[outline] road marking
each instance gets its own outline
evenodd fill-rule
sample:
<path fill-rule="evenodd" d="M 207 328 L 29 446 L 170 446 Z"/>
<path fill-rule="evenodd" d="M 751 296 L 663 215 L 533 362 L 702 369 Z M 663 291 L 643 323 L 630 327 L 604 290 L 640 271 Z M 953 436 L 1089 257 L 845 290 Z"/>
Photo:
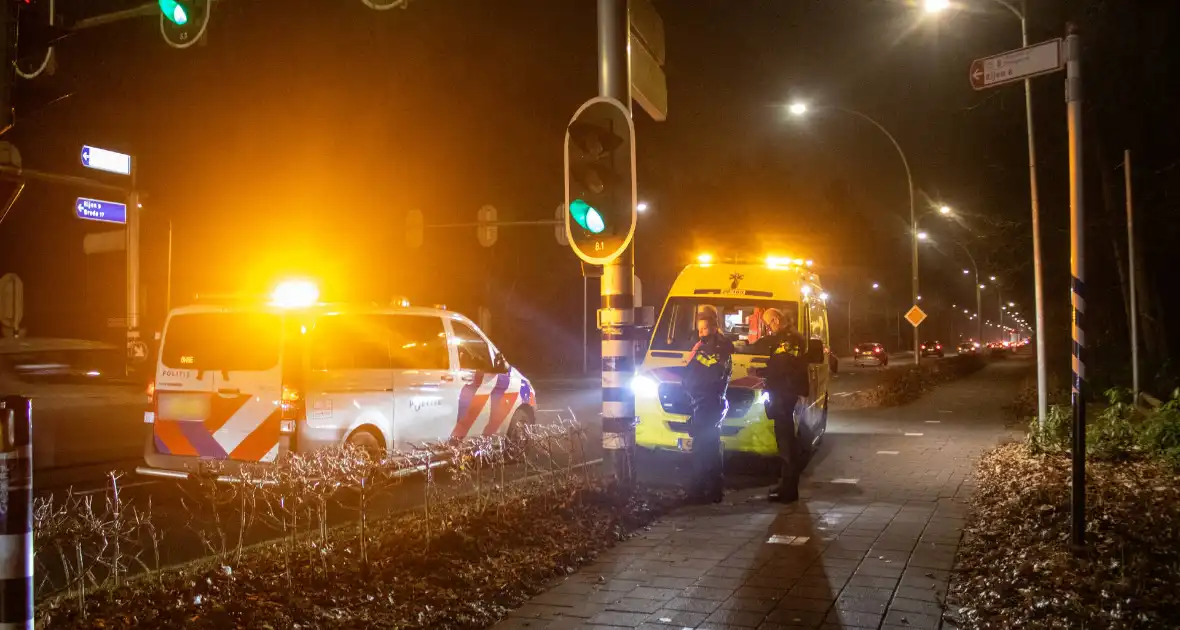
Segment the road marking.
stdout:
<path fill-rule="evenodd" d="M 831 483 L 836 484 L 857 484 L 860 480 L 857 478 L 836 478 L 831 481 Z"/>
<path fill-rule="evenodd" d="M 939 410 L 939 413 L 951 414 L 954 411 L 950 410 Z"/>
<path fill-rule="evenodd" d="M 919 437 L 924 435 L 923 433 L 917 432 L 906 432 L 904 435 L 908 437 Z"/>
<path fill-rule="evenodd" d="M 878 456 L 879 455 L 898 455 L 900 451 L 894 451 L 887 450 L 883 451 L 877 451 Z"/>
<path fill-rule="evenodd" d="M 926 423 L 931 424 L 938 424 L 941 422 L 938 420 L 927 420 Z"/>

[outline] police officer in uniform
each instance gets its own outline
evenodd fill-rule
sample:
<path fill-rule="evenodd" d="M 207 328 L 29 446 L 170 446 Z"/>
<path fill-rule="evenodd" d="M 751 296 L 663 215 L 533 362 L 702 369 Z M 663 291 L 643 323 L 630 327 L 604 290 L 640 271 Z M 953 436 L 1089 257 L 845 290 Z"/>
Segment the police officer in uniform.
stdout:
<path fill-rule="evenodd" d="M 693 476 L 689 499 L 700 502 L 720 502 L 723 496 L 723 463 L 720 426 L 727 410 L 726 393 L 732 370 L 733 345 L 720 331 L 717 309 L 707 306 L 698 313 L 696 324 L 699 340 L 693 349 L 684 372 L 684 388 L 690 399 L 692 412 L 689 422 L 689 432 L 692 439 L 691 451 L 693 464 Z"/>
<path fill-rule="evenodd" d="M 763 315 L 763 319 L 772 334 L 759 340 L 755 347 L 755 353 L 769 355 L 767 366 L 761 373 L 765 381 L 765 388 L 769 396 L 767 415 L 773 421 L 778 449 L 782 462 L 781 482 L 769 495 L 771 501 L 788 503 L 798 500 L 799 477 L 803 461 L 794 414 L 799 398 L 809 393 L 809 378 L 805 353 L 806 341 L 796 330 L 794 316 L 783 314 L 779 309 L 770 308 Z"/>

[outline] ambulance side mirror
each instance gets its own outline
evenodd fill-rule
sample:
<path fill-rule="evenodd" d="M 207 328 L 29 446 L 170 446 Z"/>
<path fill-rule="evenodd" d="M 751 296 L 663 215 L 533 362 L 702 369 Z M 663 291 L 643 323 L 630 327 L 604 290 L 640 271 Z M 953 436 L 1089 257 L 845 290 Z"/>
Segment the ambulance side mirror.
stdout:
<path fill-rule="evenodd" d="M 510 370 L 508 363 L 502 353 L 497 352 L 493 361 L 493 371 L 496 373 L 508 373 Z"/>
<path fill-rule="evenodd" d="M 823 343 L 821 339 L 814 338 L 809 341 L 807 352 L 806 354 L 808 363 L 813 364 L 820 364 L 824 363 L 824 350 Z"/>

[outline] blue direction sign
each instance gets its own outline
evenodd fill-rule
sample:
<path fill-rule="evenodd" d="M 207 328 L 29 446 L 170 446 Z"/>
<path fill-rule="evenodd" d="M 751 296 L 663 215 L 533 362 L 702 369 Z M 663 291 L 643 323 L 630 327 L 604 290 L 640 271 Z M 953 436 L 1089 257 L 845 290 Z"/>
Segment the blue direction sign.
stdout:
<path fill-rule="evenodd" d="M 81 154 L 81 160 L 84 167 L 125 175 L 131 175 L 131 156 L 129 155 L 95 147 L 84 145 Z"/>
<path fill-rule="evenodd" d="M 112 223 L 126 224 L 127 220 L 127 204 L 84 198 L 78 198 L 76 202 L 76 216 L 81 219 Z"/>

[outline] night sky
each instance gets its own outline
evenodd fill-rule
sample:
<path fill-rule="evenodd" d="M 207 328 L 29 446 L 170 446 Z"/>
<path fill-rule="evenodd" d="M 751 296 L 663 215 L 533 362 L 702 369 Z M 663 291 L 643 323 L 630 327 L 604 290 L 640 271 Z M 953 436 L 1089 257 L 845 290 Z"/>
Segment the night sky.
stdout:
<path fill-rule="evenodd" d="M 578 104 L 596 94 L 595 2 L 588 0 L 415 0 L 404 10 L 375 12 L 356 0 L 218 2 L 204 45 L 174 51 L 161 39 L 157 20 L 141 18 L 73 35 L 59 45 L 57 73 L 17 85 L 17 126 L 4 138 L 20 147 L 25 167 L 83 175 L 77 156 L 83 143 L 134 153 L 147 200 L 143 255 L 150 324 L 162 316 L 168 222 L 173 224 L 173 304 L 185 302 L 196 292 L 261 291 L 278 277 L 296 273 L 322 278 L 325 297 L 385 302 L 399 294 L 419 303 L 442 302 L 472 315 L 480 304 L 493 308 L 492 337 L 518 356 L 579 341 L 580 266 L 547 227 L 503 228 L 494 248 L 480 248 L 473 228 L 428 230 L 421 250 L 404 245 L 405 214 L 419 207 L 429 224 L 473 221 L 480 205 L 493 204 L 503 219 L 550 219 L 562 198 L 562 136 Z M 638 270 L 648 304 L 659 301 L 677 270 L 704 247 L 717 254 L 789 246 L 793 255 L 815 258 L 834 298 L 834 320 L 848 297 L 863 301 L 873 280 L 894 288 L 899 300 L 909 296 L 908 205 L 902 162 L 883 134 L 852 116 L 829 109 L 797 121 L 784 112 L 794 99 L 855 109 L 876 118 L 899 139 L 914 173 L 920 211 L 945 202 L 966 216 L 960 226 L 931 215 L 924 225 L 944 250 L 924 249 L 921 291 L 935 310 L 974 296 L 951 238 L 972 246 L 984 274 L 999 273 L 1024 314 L 1032 315 L 1032 277 L 1023 94 L 1019 85 L 975 93 L 966 77 L 970 60 L 1020 46 L 1018 21 L 989 0 L 972 0 L 934 20 L 906 2 L 854 0 L 656 0 L 667 30 L 669 120 L 657 124 L 636 106 L 640 197 L 652 204 L 637 233 Z M 80 237 L 95 227 L 72 217 L 72 199 L 85 192 L 33 185 L 0 227 L 0 265 L 24 277 L 29 335 L 103 337 L 106 318 L 122 315 L 123 263 L 119 254 L 84 259 Z M 1063 327 L 1068 281 L 1068 199 L 1062 74 L 1034 81 L 1048 278 L 1055 326 Z M 1143 49 L 1174 36 L 1157 24 L 1178 22 L 1171 7 L 1104 15 L 1106 2 L 1033 1 L 1030 24 L 1032 42 L 1062 35 L 1066 18 L 1141 34 Z M 1178 141 L 1173 119 L 1152 133 L 1108 124 L 1110 112 L 1095 108 L 1108 156 L 1143 147 L 1146 173 L 1167 167 Z M 1112 93 L 1151 86 L 1151 72 L 1126 72 L 1103 62 L 1094 81 Z M 67 21 L 135 5 L 134 1 L 58 0 Z M 1095 270 L 1094 285 L 1114 288 L 1106 310 L 1119 314 L 1117 275 Z M 1128 40 L 1103 35 L 1103 46 L 1121 46 Z M 1176 61 L 1155 59 L 1158 72 Z"/>

